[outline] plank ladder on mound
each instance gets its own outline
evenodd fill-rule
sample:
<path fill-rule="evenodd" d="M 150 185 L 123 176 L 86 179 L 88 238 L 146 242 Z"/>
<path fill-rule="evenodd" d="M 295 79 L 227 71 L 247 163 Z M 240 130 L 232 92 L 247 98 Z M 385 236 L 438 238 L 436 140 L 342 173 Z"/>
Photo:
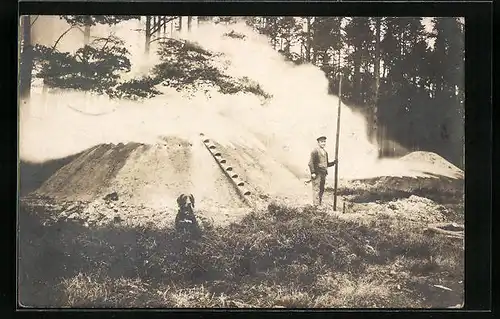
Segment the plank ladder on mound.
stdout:
<path fill-rule="evenodd" d="M 234 170 L 233 168 L 227 161 L 214 143 L 202 133 L 199 134 L 202 138 L 205 146 L 215 160 L 218 165 L 224 174 L 228 179 L 233 186 L 237 193 L 244 203 L 250 207 L 254 206 L 251 201 L 250 198 L 251 193 L 245 185 L 245 183 Z"/>

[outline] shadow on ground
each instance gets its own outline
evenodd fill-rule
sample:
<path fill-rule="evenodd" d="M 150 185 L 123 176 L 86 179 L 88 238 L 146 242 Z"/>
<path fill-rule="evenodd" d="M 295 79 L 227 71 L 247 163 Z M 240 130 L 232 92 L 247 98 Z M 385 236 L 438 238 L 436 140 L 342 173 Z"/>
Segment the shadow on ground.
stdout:
<path fill-rule="evenodd" d="M 24 196 L 37 189 L 50 177 L 57 171 L 74 160 L 79 157 L 83 153 L 79 153 L 63 158 L 54 160 L 50 160 L 42 163 L 33 163 L 24 161 L 20 161 L 19 165 L 20 185 L 19 189 L 20 193 L 20 196 Z"/>

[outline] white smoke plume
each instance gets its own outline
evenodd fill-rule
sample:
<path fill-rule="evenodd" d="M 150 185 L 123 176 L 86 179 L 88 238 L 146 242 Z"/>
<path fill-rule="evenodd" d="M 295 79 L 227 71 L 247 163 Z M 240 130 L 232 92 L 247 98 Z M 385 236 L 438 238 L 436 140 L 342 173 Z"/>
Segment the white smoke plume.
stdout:
<path fill-rule="evenodd" d="M 62 91 L 45 94 L 34 88 L 30 102 L 20 106 L 20 159 L 37 162 L 63 157 L 77 153 L 97 144 L 104 143 L 134 142 L 155 143 L 161 135 L 174 135 L 190 139 L 199 139 L 199 133 L 203 133 L 223 144 L 245 143 L 271 154 L 298 177 L 304 178 L 308 176 L 307 164 L 310 152 L 316 144 L 316 136 L 325 135 L 328 139 L 327 147 L 332 160 L 334 154 L 338 98 L 328 94 L 328 80 L 320 69 L 311 65 L 297 66 L 287 61 L 272 48 L 265 37 L 256 33 L 243 24 L 225 26 L 208 24 L 193 29 L 190 33 L 182 34 L 183 38 L 198 43 L 205 49 L 223 53 L 220 64 L 226 66 L 226 73 L 235 77 L 246 77 L 258 83 L 272 98 L 264 103 L 257 96 L 247 93 L 225 95 L 212 90 L 207 94 L 201 90 L 188 99 L 183 93 L 162 88 L 164 94 L 142 102 L 112 101 L 106 97 L 76 92 Z M 384 175 L 414 175 L 419 173 L 406 162 L 395 160 L 377 160 L 377 146 L 368 141 L 365 119 L 342 103 L 339 157 L 340 178 L 362 178 Z M 149 57 L 144 55 L 144 33 L 136 30 L 145 27 L 137 21 L 127 21 L 111 28 L 101 26 L 92 28 L 92 35 L 97 36 L 112 32 L 126 42 L 131 55 L 132 69 L 131 76 L 147 74 L 153 65 L 159 61 L 153 44 Z M 57 17 L 41 17 L 48 22 L 39 27 L 35 24 L 34 38 L 39 43 L 50 45 L 69 27 Z M 62 39 L 58 48 L 62 51 L 72 51 L 83 45 L 83 34 L 78 30 L 73 30 Z M 244 35 L 244 40 L 222 36 L 233 30 Z M 97 116 L 84 115 L 74 109 L 89 113 L 104 114 Z"/>

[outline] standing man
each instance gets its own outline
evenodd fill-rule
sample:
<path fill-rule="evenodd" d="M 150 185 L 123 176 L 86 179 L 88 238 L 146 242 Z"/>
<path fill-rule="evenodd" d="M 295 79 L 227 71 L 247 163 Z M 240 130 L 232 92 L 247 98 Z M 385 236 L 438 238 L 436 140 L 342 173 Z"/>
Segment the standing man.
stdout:
<path fill-rule="evenodd" d="M 308 165 L 311 173 L 311 177 L 313 192 L 313 205 L 317 206 L 322 204 L 322 200 L 326 178 L 328 174 L 327 168 L 333 166 L 337 164 L 337 159 L 332 162 L 328 162 L 328 152 L 324 149 L 326 145 L 326 136 L 321 136 L 317 138 L 318 146 L 311 153 L 310 160 Z"/>

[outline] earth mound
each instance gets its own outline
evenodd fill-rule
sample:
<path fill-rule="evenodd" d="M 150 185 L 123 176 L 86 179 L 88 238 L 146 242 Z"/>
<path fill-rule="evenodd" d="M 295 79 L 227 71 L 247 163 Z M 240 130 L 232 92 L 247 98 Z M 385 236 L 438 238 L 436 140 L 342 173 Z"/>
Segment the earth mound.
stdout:
<path fill-rule="evenodd" d="M 117 144 L 100 144 L 86 151 L 52 175 L 41 187 L 27 196 L 27 200 L 39 205 L 43 202 L 52 202 L 52 210 L 60 211 L 60 217 L 81 219 L 99 224 L 114 221 L 121 221 L 127 224 L 134 224 L 150 222 L 161 224 L 167 223 L 175 216 L 177 209 L 176 198 L 183 193 L 196 194 L 196 208 L 201 214 L 205 213 L 214 219 L 228 217 L 228 212 L 234 215 L 240 215 L 249 209 L 240 199 L 233 186 L 221 172 L 219 167 L 200 141 L 195 142 L 177 137 L 169 136 L 152 145 L 137 143 Z"/>
<path fill-rule="evenodd" d="M 399 159 L 402 161 L 413 164 L 420 168 L 423 172 L 430 176 L 434 176 L 437 177 L 441 176 L 445 176 L 458 179 L 464 179 L 464 171 L 454 165 L 442 157 L 435 153 L 431 152 L 420 151 L 416 151 L 408 154 Z"/>
<path fill-rule="evenodd" d="M 301 180 L 263 151 L 250 149 L 234 142 L 224 145 L 214 142 L 215 151 L 206 146 L 201 138 L 183 138 L 173 135 L 160 138 L 156 144 L 133 143 L 105 144 L 97 145 L 83 152 L 53 174 L 36 190 L 23 198 L 24 202 L 36 207 L 45 207 L 60 218 L 79 219 L 86 223 L 99 225 L 116 222 L 132 225 L 154 224 L 158 227 L 168 226 L 175 216 L 178 208 L 176 200 L 179 195 L 185 193 L 194 195 L 197 214 L 219 224 L 225 224 L 237 220 L 253 209 L 265 206 L 275 198 L 298 199 L 300 194 L 303 202 L 308 202 L 308 193 Z M 244 188 L 250 192 L 244 201 L 238 184 L 244 184 Z M 222 173 L 230 167 L 230 174 Z M 216 152 L 219 156 L 214 158 Z"/>
<path fill-rule="evenodd" d="M 291 172 L 264 152 L 237 144 L 229 145 L 214 144 L 226 164 L 234 169 L 230 175 L 238 174 L 238 180 L 243 181 L 251 192 L 251 198 L 256 207 L 249 207 L 242 199 L 231 178 L 221 172 L 221 168 L 202 142 L 174 136 L 162 137 L 155 145 L 137 143 L 101 144 L 85 151 L 55 173 L 39 188 L 24 199 L 34 206 L 42 206 L 56 213 L 56 218 L 80 219 L 88 224 L 102 225 L 117 222 L 127 225 L 138 225 L 153 224 L 157 227 L 169 227 L 177 211 L 176 198 L 182 193 L 194 193 L 196 200 L 195 207 L 200 217 L 219 224 L 226 224 L 240 219 L 255 208 L 274 202 L 303 206 L 310 203 L 310 189 Z M 380 176 L 375 178 L 356 180 L 339 180 L 339 209 L 351 218 L 360 215 L 367 216 L 384 214 L 424 222 L 440 222 L 448 219 L 449 205 L 459 205 L 463 206 L 463 195 L 464 191 L 463 172 L 436 154 L 424 152 L 414 152 L 400 160 L 428 165 L 429 175 L 413 177 Z M 324 199 L 325 203 L 333 202 L 332 189 L 328 187 Z M 459 177 L 448 177 L 452 173 Z"/>
<path fill-rule="evenodd" d="M 240 203 L 234 200 L 235 195 L 219 173 L 218 168 L 207 152 L 188 140 L 176 137 L 164 137 L 157 144 L 151 145 L 137 143 L 117 144 L 104 144 L 98 145 L 88 150 L 58 171 L 45 182 L 35 193 L 39 195 L 67 201 L 91 201 L 104 198 L 106 195 L 114 193 L 118 199 L 137 206 L 164 207 L 172 206 L 181 193 L 192 193 L 197 195 L 197 199 L 207 200 L 208 195 L 221 206 L 240 207 Z"/>
<path fill-rule="evenodd" d="M 347 204 L 346 211 L 351 213 L 349 218 L 357 218 L 361 216 L 393 217 L 423 223 L 434 223 L 447 221 L 464 222 L 464 172 L 435 153 L 429 152 L 413 152 L 399 159 L 403 162 L 412 163 L 411 167 L 418 173 L 414 176 L 381 176 L 372 178 L 351 180 L 341 180 L 338 193 Z M 328 189 L 329 193 L 332 194 L 332 189 Z"/>

